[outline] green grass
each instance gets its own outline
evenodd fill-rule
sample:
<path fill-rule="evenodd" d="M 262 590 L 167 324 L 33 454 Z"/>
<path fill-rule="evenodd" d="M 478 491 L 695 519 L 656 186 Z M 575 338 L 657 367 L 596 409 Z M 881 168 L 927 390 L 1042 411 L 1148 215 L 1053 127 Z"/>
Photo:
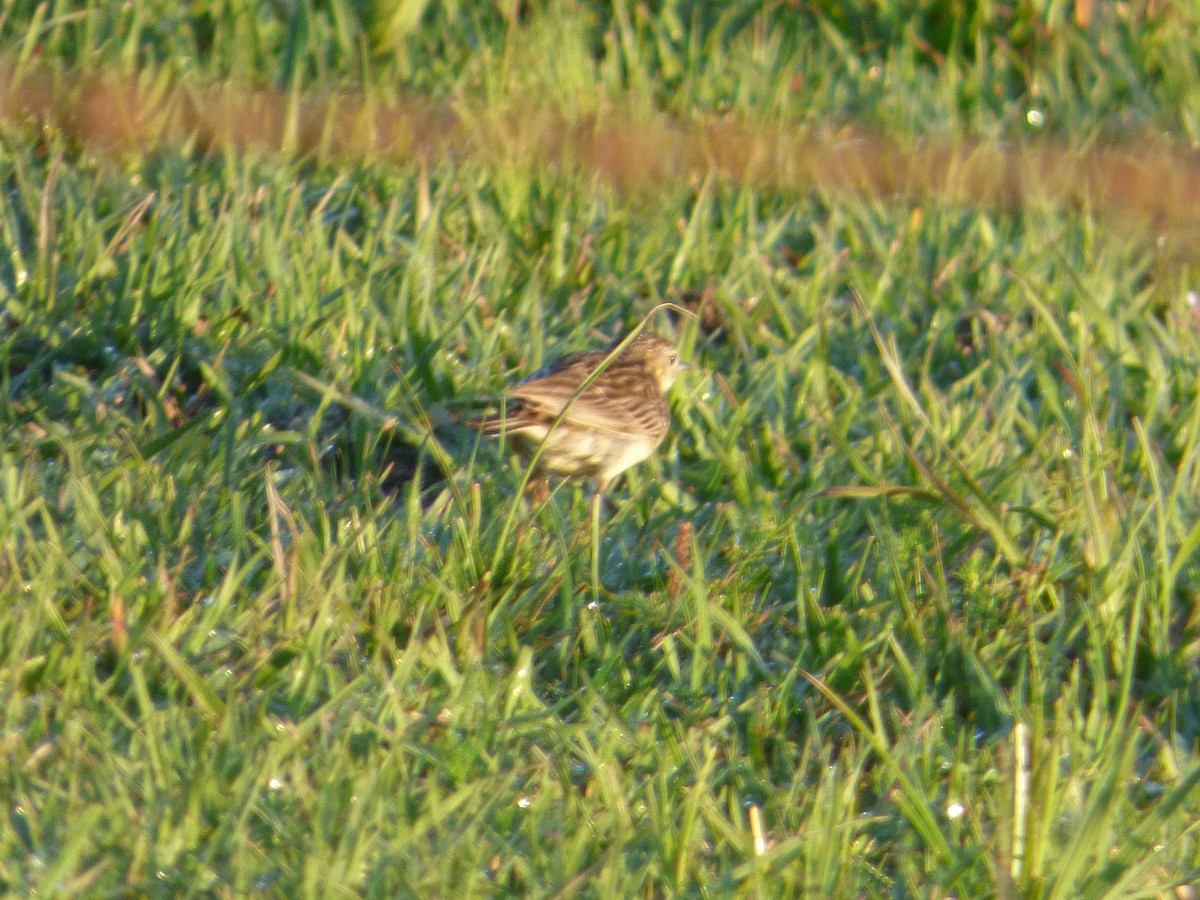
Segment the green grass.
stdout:
<path fill-rule="evenodd" d="M 624 194 L 581 173 L 439 158 L 429 166 L 427 210 L 417 166 L 190 148 L 112 158 L 61 134 L 8 122 L 0 146 L 0 529 L 0 893 L 83 895 L 1143 897 L 1200 880 L 1200 323 L 1186 235 L 1158 234 L 1076 208 L 976 209 L 771 191 L 717 179 Z M 513 21 L 505 4 L 403 4 L 419 21 L 344 2 L 211 7 L 190 17 L 154 0 L 121 4 L 13 5 L 0 26 L 14 68 L 86 66 L 306 90 L 355 85 L 379 99 L 400 88 L 503 114 L 536 100 L 582 115 L 617 97 L 631 112 L 873 126 L 902 139 L 941 135 L 1022 140 L 1035 107 L 1049 132 L 1078 145 L 1163 129 L 1183 145 L 1199 138 L 1194 13 L 1099 4 L 1088 30 L 1072 25 L 1070 4 L 975 4 L 959 23 L 923 2 L 912 17 L 878 4 L 671 4 L 657 17 L 640 4 L 531 6 Z M 673 390 L 674 430 L 658 454 L 617 483 L 602 528 L 600 601 L 593 602 L 587 492 L 565 485 L 543 506 L 518 495 L 520 464 L 453 423 L 454 414 L 556 355 L 592 345 L 684 291 L 707 291 L 722 319 L 718 332 L 684 318 L 676 332 L 693 367 Z M 1027 746 L 1029 801 L 1013 804 Z"/>

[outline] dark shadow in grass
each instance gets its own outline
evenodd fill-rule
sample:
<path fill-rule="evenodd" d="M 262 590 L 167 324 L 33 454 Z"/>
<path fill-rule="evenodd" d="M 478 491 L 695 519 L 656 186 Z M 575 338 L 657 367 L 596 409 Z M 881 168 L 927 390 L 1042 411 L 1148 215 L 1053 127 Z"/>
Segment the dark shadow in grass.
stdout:
<path fill-rule="evenodd" d="M 331 427 L 328 421 L 322 423 L 328 439 L 319 441 L 330 450 L 320 455 L 318 461 L 320 467 L 337 481 L 370 482 L 386 497 L 397 503 L 413 479 L 419 479 L 418 488 L 422 506 L 427 506 L 437 494 L 437 489 L 446 479 L 446 475 L 432 458 L 418 447 L 385 431 L 381 436 L 358 435 L 346 416 L 343 427 Z"/>
<path fill-rule="evenodd" d="M 247 332 L 243 313 L 236 309 L 218 321 L 201 320 L 176 347 L 153 346 L 152 335 L 144 328 L 105 327 L 111 323 L 65 324 L 48 331 L 33 331 L 0 310 L 0 381 L 5 389 L 9 422 L 37 428 L 39 419 L 55 419 L 58 412 L 46 406 L 45 392 L 61 371 L 90 382 L 97 398 L 107 398 L 134 422 L 158 421 L 163 427 L 139 438 L 138 451 L 144 458 L 154 457 L 197 428 L 216 428 L 222 419 L 239 423 L 253 419 L 281 435 L 280 443 L 261 442 L 261 462 L 294 457 L 294 464 L 314 466 L 338 480 L 374 477 L 382 494 L 395 498 L 414 477 L 420 477 L 421 498 L 432 497 L 446 475 L 401 429 L 390 430 L 369 403 L 355 401 L 368 415 L 336 402 L 323 411 L 317 429 L 309 427 L 320 406 L 314 392 L 289 377 L 290 370 L 317 371 L 323 362 L 310 348 L 296 342 L 278 343 Z M 315 450 L 298 453 L 295 438 L 305 435 Z M 58 453 L 52 439 L 41 442 L 42 454 Z M 291 435 L 291 445 L 281 438 Z"/>
<path fill-rule="evenodd" d="M 726 343 L 726 315 L 717 301 L 715 289 L 710 283 L 702 290 L 681 290 L 673 302 L 694 315 L 699 331 L 713 346 Z M 667 315 L 677 333 L 681 330 L 686 323 L 683 315 L 674 309 L 668 308 Z"/>

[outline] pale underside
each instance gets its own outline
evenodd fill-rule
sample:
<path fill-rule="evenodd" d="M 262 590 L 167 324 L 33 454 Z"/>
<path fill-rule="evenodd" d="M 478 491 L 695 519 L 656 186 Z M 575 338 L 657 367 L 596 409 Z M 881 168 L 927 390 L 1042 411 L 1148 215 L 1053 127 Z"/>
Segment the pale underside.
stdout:
<path fill-rule="evenodd" d="M 648 458 L 662 441 L 652 439 L 645 435 L 627 435 L 620 441 L 596 433 L 568 430 L 561 424 L 551 435 L 539 460 L 539 469 L 556 474 L 578 477 L 592 477 L 605 484 L 626 469 Z M 509 432 L 514 437 L 524 442 L 526 451 L 531 453 L 545 439 L 550 425 L 523 425 Z"/>

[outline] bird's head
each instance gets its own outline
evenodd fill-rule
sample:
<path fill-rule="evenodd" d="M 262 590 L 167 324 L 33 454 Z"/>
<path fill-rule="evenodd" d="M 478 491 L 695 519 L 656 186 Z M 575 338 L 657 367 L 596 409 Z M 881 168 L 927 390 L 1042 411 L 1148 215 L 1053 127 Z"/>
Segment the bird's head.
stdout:
<path fill-rule="evenodd" d="M 677 348 L 672 343 L 652 333 L 642 332 L 625 351 L 629 358 L 640 361 L 647 372 L 653 376 L 663 394 L 672 386 L 680 372 L 685 370 L 689 367 L 679 360 Z"/>

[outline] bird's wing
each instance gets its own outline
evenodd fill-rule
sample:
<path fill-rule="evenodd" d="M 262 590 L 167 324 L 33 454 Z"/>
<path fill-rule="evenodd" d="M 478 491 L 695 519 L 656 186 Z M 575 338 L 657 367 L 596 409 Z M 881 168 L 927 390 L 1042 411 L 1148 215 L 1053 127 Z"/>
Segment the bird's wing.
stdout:
<path fill-rule="evenodd" d="M 522 402 L 522 412 L 553 420 L 571 403 L 563 421 L 585 428 L 617 434 L 646 435 L 656 438 L 666 430 L 666 402 L 656 390 L 638 389 L 640 380 L 632 385 L 619 378 L 608 379 L 609 373 L 620 375 L 610 369 L 571 402 L 579 385 L 591 367 L 586 365 L 582 374 L 572 365 L 542 377 L 516 386 L 511 393 Z"/>

